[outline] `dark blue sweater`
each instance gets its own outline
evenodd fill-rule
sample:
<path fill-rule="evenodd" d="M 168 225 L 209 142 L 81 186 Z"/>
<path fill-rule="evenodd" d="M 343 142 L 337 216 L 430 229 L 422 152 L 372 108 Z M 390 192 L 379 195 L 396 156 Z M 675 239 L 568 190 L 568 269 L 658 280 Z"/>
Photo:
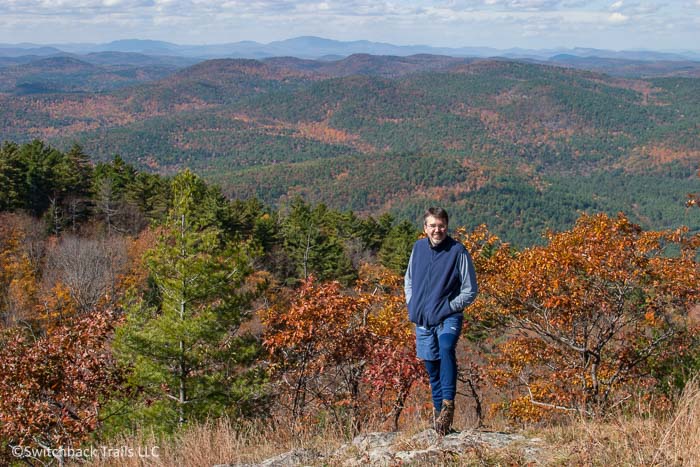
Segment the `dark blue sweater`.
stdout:
<path fill-rule="evenodd" d="M 435 326 L 451 315 L 461 313 L 465 307 L 473 302 L 477 293 L 476 276 L 470 256 L 462 244 L 448 236 L 434 248 L 427 237 L 419 240 L 414 245 L 405 278 L 406 296 L 410 320 L 421 326 Z"/>

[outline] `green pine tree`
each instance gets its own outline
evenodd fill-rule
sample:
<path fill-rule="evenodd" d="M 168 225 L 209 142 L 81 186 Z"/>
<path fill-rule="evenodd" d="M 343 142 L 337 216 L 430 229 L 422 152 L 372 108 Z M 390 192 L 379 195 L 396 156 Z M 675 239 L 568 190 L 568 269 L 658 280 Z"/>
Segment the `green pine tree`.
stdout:
<path fill-rule="evenodd" d="M 142 403 L 133 413 L 133 421 L 170 431 L 189 421 L 228 413 L 236 416 L 252 409 L 262 397 L 263 374 L 253 366 L 258 348 L 257 340 L 240 333 L 240 325 L 251 317 L 250 305 L 260 290 L 259 286 L 249 285 L 252 272 L 250 251 L 246 244 L 228 242 L 216 222 L 216 213 L 209 209 L 208 190 L 203 181 L 187 170 L 173 179 L 173 205 L 157 245 L 147 256 L 146 261 L 155 293 L 146 295 L 129 311 L 126 324 L 118 330 L 115 347 L 122 360 L 133 364 L 132 384 L 141 390 L 144 397 Z"/>
<path fill-rule="evenodd" d="M 337 231 L 330 221 L 331 214 L 323 203 L 312 208 L 300 198 L 295 198 L 291 203 L 289 215 L 282 220 L 281 233 L 284 245 L 284 249 L 291 262 L 291 268 L 296 280 L 302 280 L 312 275 L 321 280 L 337 280 L 346 285 L 352 283 L 356 278 L 357 274 L 346 252 L 341 238 L 337 237 Z"/>
<path fill-rule="evenodd" d="M 384 266 L 399 274 L 403 275 L 406 271 L 413 245 L 420 233 L 417 230 L 409 221 L 403 221 L 390 229 L 384 240 L 379 251 L 379 255 L 380 263 Z"/>

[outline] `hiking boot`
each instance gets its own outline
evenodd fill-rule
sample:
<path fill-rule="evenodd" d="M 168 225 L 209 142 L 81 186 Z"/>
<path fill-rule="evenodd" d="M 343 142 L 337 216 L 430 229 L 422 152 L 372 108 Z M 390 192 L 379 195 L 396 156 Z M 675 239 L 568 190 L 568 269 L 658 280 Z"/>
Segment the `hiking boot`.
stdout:
<path fill-rule="evenodd" d="M 442 408 L 439 415 L 435 421 L 435 430 L 440 436 L 444 436 L 451 432 L 451 426 L 453 421 L 455 408 L 453 400 L 443 400 L 442 404 Z"/>

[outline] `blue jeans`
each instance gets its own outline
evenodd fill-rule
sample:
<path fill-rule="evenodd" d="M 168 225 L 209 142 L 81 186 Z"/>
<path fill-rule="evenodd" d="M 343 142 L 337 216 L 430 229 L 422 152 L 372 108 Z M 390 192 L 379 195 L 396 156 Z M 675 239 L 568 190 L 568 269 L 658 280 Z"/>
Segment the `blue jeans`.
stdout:
<path fill-rule="evenodd" d="M 464 316 L 460 313 L 450 316 L 437 326 L 430 327 L 416 326 L 416 351 L 418 358 L 422 359 L 429 376 L 434 407 L 437 411 L 441 410 L 443 400 L 454 400 L 456 392 L 457 366 L 455 349 L 460 335 Z"/>

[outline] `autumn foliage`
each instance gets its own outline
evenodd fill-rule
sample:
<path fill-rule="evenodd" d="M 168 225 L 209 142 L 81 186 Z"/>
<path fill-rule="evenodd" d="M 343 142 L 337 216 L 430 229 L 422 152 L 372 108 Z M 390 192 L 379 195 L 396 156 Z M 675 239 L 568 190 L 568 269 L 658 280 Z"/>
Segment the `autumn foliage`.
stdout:
<path fill-rule="evenodd" d="M 0 327 L 14 324 L 20 321 L 33 318 L 31 312 L 33 305 L 33 301 L 37 291 L 35 268 L 26 242 L 27 232 L 27 223 L 25 218 L 21 216 L 2 212 L 0 216 Z"/>
<path fill-rule="evenodd" d="M 260 418 L 265 423 L 299 429 L 336 427 L 346 434 L 381 426 L 397 430 L 404 408 L 413 406 L 412 392 L 427 378 L 416 356 L 413 327 L 407 318 L 402 277 L 417 231 L 408 220 L 397 224 L 391 215 L 363 218 L 319 205 L 313 208 L 300 197 L 279 213 L 256 200 L 229 202 L 220 191 L 188 171 L 168 181 L 140 174 L 117 157 L 114 163 L 96 167 L 97 192 L 84 192 L 84 211 L 68 209 L 75 205 L 66 188 L 64 203 L 52 203 L 43 195 L 33 201 L 48 206 L 44 220 L 17 212 L 0 212 L 0 442 L 0 464 L 8 460 L 8 445 L 55 448 L 86 445 L 133 430 L 158 429 L 167 434 L 210 418 L 229 419 L 232 426 L 245 426 L 244 418 Z M 518 251 L 482 226 L 454 234 L 472 254 L 480 288 L 480 298 L 465 311 L 464 338 L 460 340 L 460 394 L 475 400 L 478 422 L 484 422 L 487 400 L 513 420 L 532 423 L 566 412 L 604 417 L 636 396 L 670 401 L 700 364 L 698 316 L 700 297 L 699 236 L 684 229 L 647 232 L 624 216 L 583 215 L 570 230 L 546 234 L 544 244 Z M 14 210 L 24 206 L 22 197 L 0 193 Z M 433 165 L 432 158 L 417 156 L 411 160 Z"/>
<path fill-rule="evenodd" d="M 263 317 L 267 330 L 263 342 L 273 356 L 282 405 L 294 420 L 303 421 L 320 413 L 329 413 L 343 426 L 349 421 L 356 432 L 374 411 L 385 419 L 394 416 L 397 421 L 413 382 L 421 378 L 402 298 L 398 293 L 398 277 L 385 270 L 373 275 L 366 268 L 356 290 L 343 290 L 338 282 L 320 283 L 311 278 L 292 294 L 289 306 L 282 300 Z"/>
<path fill-rule="evenodd" d="M 582 216 L 571 231 L 547 234 L 547 245 L 518 252 L 494 239 L 482 236 L 481 247 L 489 250 L 486 258 L 481 257 L 480 283 L 482 294 L 474 309 L 481 319 L 497 323 L 505 336 L 491 362 L 491 375 L 496 385 L 506 390 L 510 397 L 501 405 L 513 418 L 535 420 L 560 411 L 574 411 L 591 415 L 603 413 L 638 391 L 659 389 L 672 368 L 690 353 L 696 324 L 689 321 L 688 312 L 700 297 L 700 271 L 695 259 L 700 240 L 683 229 L 662 232 L 644 231 L 621 214 L 615 218 L 600 214 Z"/>
<path fill-rule="evenodd" d="M 12 328 L 1 335 L 0 363 L 0 438 L 15 446 L 56 449 L 60 447 L 77 446 L 86 441 L 107 415 L 101 411 L 103 402 L 121 386 L 122 375 L 115 366 L 108 344 L 117 320 L 110 312 L 99 312 L 86 315 L 70 324 L 55 328 L 47 335 L 37 338 L 22 328 Z"/>

